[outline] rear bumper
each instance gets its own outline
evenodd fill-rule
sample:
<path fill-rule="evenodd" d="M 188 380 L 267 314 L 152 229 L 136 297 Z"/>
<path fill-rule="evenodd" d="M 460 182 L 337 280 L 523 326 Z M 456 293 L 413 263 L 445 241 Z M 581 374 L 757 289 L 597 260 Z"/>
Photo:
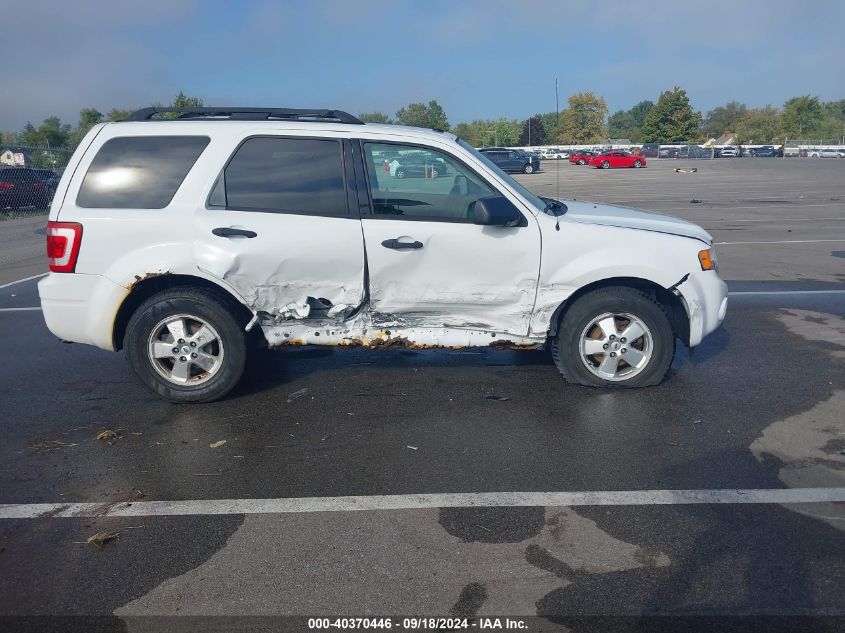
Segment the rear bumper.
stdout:
<path fill-rule="evenodd" d="M 118 310 L 129 291 L 100 275 L 65 273 L 52 273 L 37 283 L 45 322 L 52 333 L 63 340 L 93 345 L 105 350 L 114 351 L 113 336 L 114 321 Z"/>
<path fill-rule="evenodd" d="M 698 271 L 691 274 L 687 280 L 679 286 L 676 291 L 683 300 L 689 319 L 689 346 L 694 347 L 701 343 L 702 339 L 720 326 L 726 315 L 728 296 L 728 288 L 726 283 L 720 279 L 715 271 Z"/>

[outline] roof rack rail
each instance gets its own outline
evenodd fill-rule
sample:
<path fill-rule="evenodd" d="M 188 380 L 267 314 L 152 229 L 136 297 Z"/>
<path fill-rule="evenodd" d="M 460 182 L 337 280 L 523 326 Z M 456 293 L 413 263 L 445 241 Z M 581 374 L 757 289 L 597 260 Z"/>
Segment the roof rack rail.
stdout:
<path fill-rule="evenodd" d="M 187 108 L 167 107 L 145 107 L 134 112 L 124 121 L 145 121 L 152 120 L 155 115 L 161 113 L 179 113 L 178 119 L 213 119 L 236 120 L 280 120 L 323 121 L 350 124 L 365 124 L 360 119 L 346 112 L 340 110 L 318 109 L 262 108 L 236 107 L 191 107 Z"/>

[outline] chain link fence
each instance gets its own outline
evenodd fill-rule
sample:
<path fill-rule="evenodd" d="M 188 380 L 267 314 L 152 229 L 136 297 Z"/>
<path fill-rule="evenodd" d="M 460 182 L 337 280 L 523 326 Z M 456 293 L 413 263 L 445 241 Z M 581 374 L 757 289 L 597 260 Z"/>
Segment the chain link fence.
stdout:
<path fill-rule="evenodd" d="M 0 145 L 0 221 L 15 218 L 43 214 L 47 213 L 60 178 L 72 154 L 72 150 L 59 148 L 22 146 L 16 145 Z"/>

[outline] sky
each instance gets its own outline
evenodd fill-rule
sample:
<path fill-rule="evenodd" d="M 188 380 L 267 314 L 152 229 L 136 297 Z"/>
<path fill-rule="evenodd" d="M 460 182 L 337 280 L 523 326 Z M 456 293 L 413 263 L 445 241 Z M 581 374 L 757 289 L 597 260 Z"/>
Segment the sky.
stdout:
<path fill-rule="evenodd" d="M 568 95 L 589 90 L 606 98 L 611 113 L 646 99 L 657 100 L 660 92 L 678 85 L 687 90 L 694 107 L 703 112 L 734 99 L 753 107 L 781 104 L 793 95 L 812 94 L 826 100 L 845 99 L 845 35 L 845 0 L 649 0 L 603 0 L 599 3 L 563 0 L 418 0 L 414 1 L 338 0 L 297 1 L 147 0 L 140 2 L 113 0 L 36 1 L 0 0 L 0 130 L 17 131 L 29 120 L 37 125 L 50 114 L 75 124 L 80 108 L 94 107 L 101 111 L 170 102 L 180 90 L 211 105 L 337 108 L 354 113 L 381 111 L 391 115 L 408 103 L 436 99 L 444 108 L 451 124 L 479 118 L 521 118 L 555 109 L 554 81 L 558 79 L 562 109 Z"/>

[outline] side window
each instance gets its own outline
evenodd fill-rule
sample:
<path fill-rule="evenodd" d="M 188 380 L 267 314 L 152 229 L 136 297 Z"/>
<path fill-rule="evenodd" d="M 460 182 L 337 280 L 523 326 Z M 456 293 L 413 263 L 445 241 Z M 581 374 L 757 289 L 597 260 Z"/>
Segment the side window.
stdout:
<path fill-rule="evenodd" d="M 173 197 L 199 156 L 211 140 L 203 136 L 138 136 L 134 137 L 118 137 L 109 140 L 101 147 L 88 169 L 77 197 L 77 205 L 86 208 L 108 208 L 161 209 L 169 205 Z"/>
<path fill-rule="evenodd" d="M 514 152 L 512 151 L 507 154 L 508 158 L 513 160 L 521 158 L 520 157 L 520 155 L 516 152 Z"/>
<path fill-rule="evenodd" d="M 472 222 L 474 204 L 479 198 L 499 195 L 480 176 L 449 155 L 432 149 L 388 144 L 366 143 L 364 154 L 367 163 L 368 179 L 375 217 L 437 221 L 455 221 Z M 392 156 L 389 161 L 382 156 Z"/>
<path fill-rule="evenodd" d="M 242 143 L 217 180 L 208 201 L 209 208 L 222 208 L 234 210 L 345 217 L 349 216 L 344 179 L 342 147 L 340 140 L 269 137 L 253 137 Z"/>

